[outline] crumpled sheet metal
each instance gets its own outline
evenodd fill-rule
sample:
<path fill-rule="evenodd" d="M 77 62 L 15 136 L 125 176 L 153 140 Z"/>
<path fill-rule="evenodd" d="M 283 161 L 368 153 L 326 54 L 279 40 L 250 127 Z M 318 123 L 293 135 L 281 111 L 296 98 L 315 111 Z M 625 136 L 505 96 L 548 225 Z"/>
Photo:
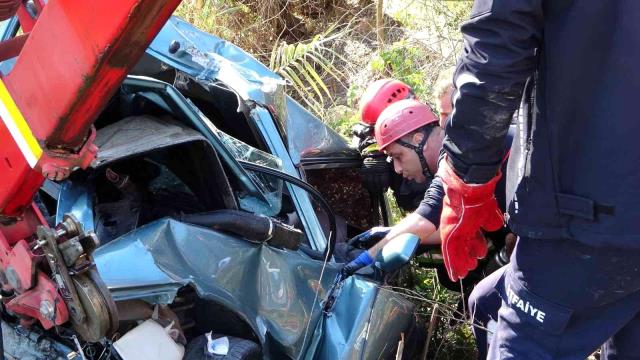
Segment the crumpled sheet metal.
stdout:
<path fill-rule="evenodd" d="M 217 80 L 223 81 L 245 99 L 251 99 L 264 103 L 267 96 L 286 83 L 283 79 L 236 45 L 200 30 L 182 19 L 172 16 L 154 40 L 147 51 L 151 55 L 168 64 L 192 76 L 206 84 L 211 84 Z M 172 54 L 169 50 L 169 46 L 174 41 L 180 43 L 180 49 Z"/>
<path fill-rule="evenodd" d="M 322 318 L 318 324 L 317 333 L 322 335 L 316 336 L 306 359 L 360 359 L 364 348 L 371 311 L 377 292 L 377 285 L 370 282 L 358 281 L 356 277 L 349 277 L 345 282 L 330 313 Z"/>
<path fill-rule="evenodd" d="M 410 328 L 415 309 L 413 304 L 398 294 L 387 290 L 381 290 L 377 284 L 363 280 L 357 276 L 348 278 L 330 314 L 322 318 L 318 323 L 313 341 L 305 359 L 311 360 L 350 359 L 395 359 L 397 347 L 401 334 Z"/>
<path fill-rule="evenodd" d="M 317 283 L 322 269 L 322 262 L 312 260 L 298 253 L 250 243 L 213 230 L 189 225 L 170 219 L 162 219 L 135 230 L 99 248 L 93 255 L 101 276 L 116 300 L 136 298 L 152 298 L 165 291 L 168 301 L 178 288 L 192 283 L 200 297 L 212 300 L 234 311 L 247 321 L 261 341 L 265 354 L 285 354 L 292 358 L 301 358 L 321 315 L 321 303 L 338 271 L 336 264 L 327 264 L 321 284 Z M 314 305 L 316 288 L 319 293 Z"/>
<path fill-rule="evenodd" d="M 323 264 L 297 252 L 277 249 L 264 245 L 257 245 L 210 229 L 186 224 L 170 219 L 161 219 L 133 231 L 97 249 L 94 256 L 100 275 L 111 291 L 115 300 L 144 299 L 153 303 L 170 303 L 180 287 L 192 284 L 201 298 L 214 301 L 235 312 L 248 323 L 260 340 L 266 359 L 281 359 L 285 356 L 294 359 L 312 359 L 317 360 L 394 358 L 400 334 L 408 328 L 413 316 L 414 306 L 399 294 L 379 288 L 378 284 L 359 276 L 350 277 L 346 280 L 331 312 L 327 315 L 322 314 L 322 304 L 341 266 L 331 263 L 327 264 L 321 283 L 318 282 Z"/>
<path fill-rule="evenodd" d="M 275 110 L 276 120 L 281 122 L 290 151 L 292 159 L 297 166 L 303 158 L 320 158 L 359 159 L 359 153 L 350 147 L 342 137 L 286 94 L 284 88 L 286 81 L 252 56 L 234 44 L 197 29 L 192 25 L 176 17 L 172 17 L 154 40 L 147 51 L 150 55 L 191 76 L 206 86 L 213 85 L 219 81 L 230 87 L 244 100 L 251 100 Z M 174 53 L 169 52 L 169 45 L 174 41 L 181 43 L 180 50 Z"/>
<path fill-rule="evenodd" d="M 168 117 L 160 119 L 149 115 L 133 116 L 126 118 L 98 130 L 94 144 L 100 148 L 93 167 L 102 166 L 116 160 L 121 160 L 127 157 L 183 143 L 195 141 L 208 141 L 201 134 Z"/>

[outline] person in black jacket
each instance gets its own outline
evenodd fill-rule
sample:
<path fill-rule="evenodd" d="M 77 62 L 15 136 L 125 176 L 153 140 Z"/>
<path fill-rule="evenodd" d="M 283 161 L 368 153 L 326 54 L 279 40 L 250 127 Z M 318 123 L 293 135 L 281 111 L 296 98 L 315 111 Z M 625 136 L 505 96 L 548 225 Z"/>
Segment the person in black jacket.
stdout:
<path fill-rule="evenodd" d="M 637 358 L 640 329 L 640 222 L 636 218 L 640 208 L 640 148 L 636 145 L 640 124 L 636 119 L 636 98 L 640 91 L 640 2 L 636 0 L 601 1 L 597 0 L 475 0 L 470 20 L 462 26 L 464 49 L 455 74 L 454 110 L 447 124 L 443 147 L 445 155 L 439 170 L 446 193 L 441 218 L 443 249 L 450 277 L 460 279 L 474 266 L 483 249 L 482 239 L 474 235 L 481 229 L 488 230 L 499 225 L 500 219 L 494 213 L 497 208 L 492 189 L 501 176 L 500 165 L 505 154 L 503 142 L 514 111 L 522 103 L 522 114 L 510 156 L 507 182 L 509 226 L 519 237 L 511 262 L 495 286 L 502 299 L 496 331 L 490 346 L 489 359 L 584 359 L 606 340 L 605 358 Z"/>

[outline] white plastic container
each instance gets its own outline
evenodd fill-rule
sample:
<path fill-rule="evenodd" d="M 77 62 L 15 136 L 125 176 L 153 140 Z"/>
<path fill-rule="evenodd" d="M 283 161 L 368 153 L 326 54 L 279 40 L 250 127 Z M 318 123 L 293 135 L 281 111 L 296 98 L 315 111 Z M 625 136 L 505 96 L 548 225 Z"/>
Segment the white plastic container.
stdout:
<path fill-rule="evenodd" d="M 114 347 L 123 360 L 182 360 L 185 350 L 181 344 L 175 342 L 169 334 L 172 330 L 171 325 L 166 328 L 164 328 L 151 318 L 144 322 L 125 334 L 125 335 L 114 343 Z"/>

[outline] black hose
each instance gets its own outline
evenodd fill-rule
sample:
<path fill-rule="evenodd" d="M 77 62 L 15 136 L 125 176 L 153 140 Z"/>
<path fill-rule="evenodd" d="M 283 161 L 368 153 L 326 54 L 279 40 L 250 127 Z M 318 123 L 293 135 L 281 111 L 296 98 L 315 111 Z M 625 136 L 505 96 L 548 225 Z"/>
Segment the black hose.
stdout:
<path fill-rule="evenodd" d="M 299 230 L 293 227 L 271 218 L 237 210 L 228 210 L 219 210 L 203 213 L 181 215 L 176 218 L 183 222 L 205 227 L 210 227 L 222 231 L 230 232 L 240 236 L 252 242 L 263 243 L 267 242 L 271 245 L 281 248 L 293 250 L 298 250 L 304 234 Z"/>
<path fill-rule="evenodd" d="M 269 218 L 254 215 L 250 213 L 234 210 L 220 210 L 211 212 L 182 215 L 178 217 L 180 221 L 204 227 L 211 227 L 219 230 L 228 231 L 254 241 L 262 242 L 267 240 L 270 236 L 269 232 L 271 227 Z"/>
<path fill-rule="evenodd" d="M 266 167 L 243 161 L 239 161 L 240 163 L 245 169 L 262 173 L 274 176 L 301 188 L 305 190 L 315 197 L 320 205 L 327 214 L 329 222 L 330 234 L 326 248 L 325 246 L 324 256 L 328 259 L 332 256 L 335 247 L 337 235 L 337 229 L 335 215 L 328 202 L 324 198 L 320 192 L 307 183 L 288 174 Z"/>

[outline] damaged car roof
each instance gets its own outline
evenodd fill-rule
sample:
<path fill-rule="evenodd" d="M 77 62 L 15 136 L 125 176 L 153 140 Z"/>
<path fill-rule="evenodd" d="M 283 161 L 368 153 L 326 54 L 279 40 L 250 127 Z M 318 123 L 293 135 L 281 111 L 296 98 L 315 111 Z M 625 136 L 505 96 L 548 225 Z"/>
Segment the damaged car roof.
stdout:
<path fill-rule="evenodd" d="M 206 142 L 206 138 L 197 132 L 168 117 L 159 122 L 156 118 L 149 116 L 131 116 L 99 130 L 94 143 L 101 149 L 96 156 L 96 162 L 93 166 L 101 166 L 134 155 L 183 143 L 200 140 Z"/>
<path fill-rule="evenodd" d="M 357 150 L 350 147 L 346 140 L 285 93 L 286 81 L 245 51 L 233 44 L 196 28 L 178 17 L 172 17 L 149 47 L 146 53 L 204 83 L 213 84 L 219 80 L 232 89 L 242 100 L 255 102 L 267 107 L 280 124 L 282 135 L 286 140 L 290 155 L 295 164 L 314 164 L 344 161 L 360 161 L 360 156 Z"/>

